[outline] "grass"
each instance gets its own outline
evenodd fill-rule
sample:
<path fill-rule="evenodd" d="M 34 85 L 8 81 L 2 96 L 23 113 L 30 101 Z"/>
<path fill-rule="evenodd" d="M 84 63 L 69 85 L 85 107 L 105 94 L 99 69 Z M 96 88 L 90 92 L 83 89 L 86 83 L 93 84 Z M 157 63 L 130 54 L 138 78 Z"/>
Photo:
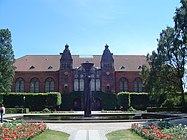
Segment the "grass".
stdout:
<path fill-rule="evenodd" d="M 66 133 L 58 131 L 50 130 L 48 129 L 44 131 L 44 132 L 37 136 L 31 139 L 32 140 L 68 140 L 68 139 L 70 135 Z"/>
<path fill-rule="evenodd" d="M 145 139 L 139 136 L 135 133 L 130 130 L 117 130 L 119 131 L 114 131 L 110 133 L 109 133 L 105 136 L 109 139 L 107 140 L 145 140 Z"/>

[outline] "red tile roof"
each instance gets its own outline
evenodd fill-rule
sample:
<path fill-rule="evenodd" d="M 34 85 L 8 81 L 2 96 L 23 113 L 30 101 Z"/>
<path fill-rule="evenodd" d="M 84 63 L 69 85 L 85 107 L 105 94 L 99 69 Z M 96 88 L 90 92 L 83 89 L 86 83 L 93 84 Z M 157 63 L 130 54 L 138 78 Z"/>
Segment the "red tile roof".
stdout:
<path fill-rule="evenodd" d="M 27 55 L 20 58 L 16 59 L 14 66 L 16 67 L 16 71 L 58 71 L 60 67 L 60 55 Z M 143 64 L 148 65 L 148 64 L 146 61 L 146 57 L 142 55 L 114 55 L 114 63 L 115 71 L 140 71 L 139 66 L 142 66 Z M 79 67 L 81 64 L 82 63 L 87 61 L 95 63 L 94 64 L 94 66 L 100 68 L 101 55 L 95 55 L 87 57 L 83 57 L 78 55 L 72 55 L 73 61 L 73 68 Z"/>

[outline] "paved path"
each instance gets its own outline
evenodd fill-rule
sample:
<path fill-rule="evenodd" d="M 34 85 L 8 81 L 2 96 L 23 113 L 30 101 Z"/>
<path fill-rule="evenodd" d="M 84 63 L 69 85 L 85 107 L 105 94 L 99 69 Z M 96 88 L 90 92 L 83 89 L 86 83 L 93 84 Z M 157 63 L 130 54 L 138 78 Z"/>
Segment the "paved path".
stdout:
<path fill-rule="evenodd" d="M 105 135 L 110 132 L 112 131 L 126 129 L 128 129 L 132 126 L 130 125 L 134 122 L 123 122 L 105 123 L 75 123 L 71 122 L 73 123 L 47 123 L 48 128 L 52 130 L 55 130 L 65 132 L 69 134 L 70 134 L 69 140 L 107 140 L 106 136 Z M 9 119 L 9 117 L 16 117 L 24 115 L 22 114 L 7 114 L 4 117 L 5 119 Z M 68 113 L 66 114 L 82 114 L 83 112 L 72 112 Z M 93 112 L 96 114 L 101 114 L 98 112 Z"/>
<path fill-rule="evenodd" d="M 66 133 L 70 134 L 69 140 L 107 140 L 107 139 L 105 135 L 110 132 L 112 131 L 126 129 L 128 129 L 132 126 L 130 125 L 134 122 L 124 122 L 120 123 L 47 123 L 48 128 L 54 130 L 66 132 Z"/>

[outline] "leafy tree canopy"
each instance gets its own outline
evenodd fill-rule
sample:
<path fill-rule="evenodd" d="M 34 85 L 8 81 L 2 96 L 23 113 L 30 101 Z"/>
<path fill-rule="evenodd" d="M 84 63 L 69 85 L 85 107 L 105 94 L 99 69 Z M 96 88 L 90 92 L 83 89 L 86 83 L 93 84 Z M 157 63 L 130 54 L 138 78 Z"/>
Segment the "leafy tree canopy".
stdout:
<path fill-rule="evenodd" d="M 152 92 L 165 93 L 173 93 L 180 92 L 182 96 L 181 100 L 181 104 L 184 105 L 184 83 L 183 79 L 185 75 L 185 67 L 187 63 L 187 59 L 186 61 L 187 55 L 187 0 L 181 0 L 181 7 L 177 8 L 175 13 L 174 20 L 174 27 L 168 27 L 160 33 L 160 36 L 158 40 L 158 46 L 156 51 L 153 51 L 151 55 L 149 54 L 147 55 L 147 59 L 149 62 L 150 66 L 149 68 L 145 66 L 143 67 L 142 74 L 145 80 L 144 81 L 145 90 Z"/>
<path fill-rule="evenodd" d="M 0 92 L 7 92 L 11 90 L 12 81 L 14 76 L 14 65 L 13 67 L 14 59 L 14 53 L 12 49 L 11 32 L 7 29 L 0 29 Z"/>

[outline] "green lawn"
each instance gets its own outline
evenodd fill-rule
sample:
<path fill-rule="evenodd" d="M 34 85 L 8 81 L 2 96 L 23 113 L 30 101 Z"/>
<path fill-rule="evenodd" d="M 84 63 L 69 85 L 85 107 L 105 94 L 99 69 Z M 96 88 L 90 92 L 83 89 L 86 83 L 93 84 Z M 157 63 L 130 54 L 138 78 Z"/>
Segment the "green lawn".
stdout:
<path fill-rule="evenodd" d="M 130 130 L 117 130 L 119 131 L 114 131 L 110 133 L 109 133 L 105 136 L 109 139 L 107 140 L 145 140 L 145 139 L 139 136 L 135 133 Z M 31 139 L 34 140 L 42 140 L 40 139 L 49 140 L 68 140 L 68 139 L 70 135 L 66 133 L 58 131 L 50 130 L 48 129 L 39 135 Z"/>
<path fill-rule="evenodd" d="M 145 139 L 139 136 L 135 133 L 130 130 L 117 130 L 119 131 L 114 131 L 110 133 L 109 133 L 105 136 L 109 139 L 107 140 L 145 140 Z"/>
<path fill-rule="evenodd" d="M 68 140 L 68 138 L 70 135 L 66 133 L 58 131 L 50 130 L 48 129 L 39 135 L 31 139 L 34 140 Z"/>

